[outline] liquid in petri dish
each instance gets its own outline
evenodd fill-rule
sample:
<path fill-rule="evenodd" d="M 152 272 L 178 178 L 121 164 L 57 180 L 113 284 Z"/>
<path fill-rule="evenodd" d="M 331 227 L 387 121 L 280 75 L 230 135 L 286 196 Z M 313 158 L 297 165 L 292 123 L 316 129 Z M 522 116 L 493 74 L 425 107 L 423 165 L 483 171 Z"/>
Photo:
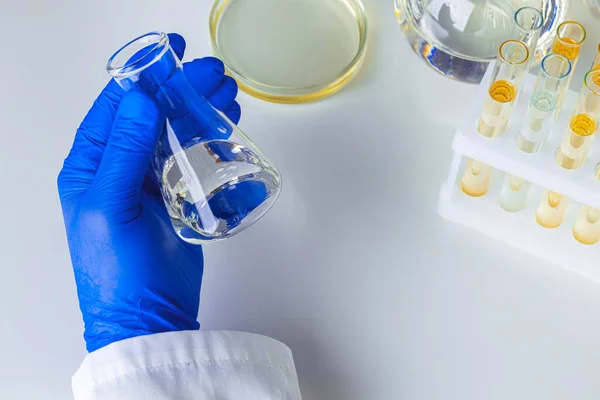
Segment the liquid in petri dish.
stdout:
<path fill-rule="evenodd" d="M 353 60 L 357 53 L 360 43 L 360 32 L 356 14 L 349 4 L 342 0 L 262 0 L 244 1 L 238 0 L 228 2 L 223 11 L 216 29 L 216 44 L 224 59 L 234 66 L 238 74 L 265 85 L 280 88 L 303 88 L 330 82 L 338 77 Z"/>
<path fill-rule="evenodd" d="M 172 205 L 168 211 L 176 231 L 181 236 L 192 239 L 218 238 L 244 226 L 244 220 L 252 213 L 261 215 L 268 209 L 268 205 L 276 199 L 279 176 L 277 172 L 262 164 L 253 152 L 242 146 L 225 140 L 214 140 L 193 145 L 184 149 L 185 159 L 197 174 L 198 179 L 187 183 L 175 155 L 166 160 L 162 176 L 165 195 L 170 200 L 166 203 Z M 205 200 L 197 202 L 196 197 Z M 200 188 L 198 182 L 204 183 Z M 238 177 L 234 181 L 231 177 Z"/>

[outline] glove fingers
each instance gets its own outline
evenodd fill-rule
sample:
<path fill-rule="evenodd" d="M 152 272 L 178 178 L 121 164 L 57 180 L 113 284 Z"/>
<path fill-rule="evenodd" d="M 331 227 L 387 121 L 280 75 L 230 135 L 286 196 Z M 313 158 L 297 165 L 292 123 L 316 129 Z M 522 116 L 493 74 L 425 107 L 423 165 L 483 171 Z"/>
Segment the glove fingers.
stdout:
<path fill-rule="evenodd" d="M 201 59 L 196 59 L 190 62 L 184 64 L 184 71 L 188 80 L 198 93 L 203 96 L 207 97 L 214 93 L 220 86 L 224 78 L 225 69 L 222 61 L 213 57 L 206 57 Z"/>
<path fill-rule="evenodd" d="M 163 116 L 156 102 L 141 92 L 133 91 L 126 94 L 120 104 L 98 171 L 91 187 L 94 198 L 109 205 L 117 213 L 125 213 L 132 210 L 136 212 L 139 205 L 139 197 L 142 185 L 163 126 Z"/>
<path fill-rule="evenodd" d="M 186 43 L 184 38 L 180 35 L 176 33 L 171 33 L 169 34 L 168 35 L 169 39 L 169 43 L 171 47 L 174 51 L 177 56 L 180 60 L 183 59 L 184 54 L 186 49 Z"/>
<path fill-rule="evenodd" d="M 233 78 L 229 76 L 225 76 L 223 80 L 220 85 L 214 93 L 208 97 L 208 101 L 216 108 L 222 111 L 224 111 L 233 104 L 238 92 L 238 86 L 236 82 Z"/>
<path fill-rule="evenodd" d="M 234 101 L 225 111 L 226 116 L 234 123 L 236 124 L 240 121 L 241 117 L 241 108 L 240 104 L 236 101 Z"/>
<path fill-rule="evenodd" d="M 61 198 L 73 192 L 80 192 L 86 190 L 92 182 L 100 164 L 110 135 L 116 113 L 125 91 L 112 79 L 98 97 L 91 108 L 78 129 L 71 149 L 64 163 L 58 179 L 59 190 Z M 177 56 L 182 59 L 186 48 L 186 42 L 180 34 L 170 33 L 169 38 L 170 44 Z"/>
<path fill-rule="evenodd" d="M 123 96 L 124 92 L 115 81 L 111 80 L 95 101 L 76 133 L 72 147 L 64 163 L 58 178 L 59 196 L 63 198 L 73 193 L 78 193 L 86 190 L 92 182 L 101 161 L 119 103 Z"/>

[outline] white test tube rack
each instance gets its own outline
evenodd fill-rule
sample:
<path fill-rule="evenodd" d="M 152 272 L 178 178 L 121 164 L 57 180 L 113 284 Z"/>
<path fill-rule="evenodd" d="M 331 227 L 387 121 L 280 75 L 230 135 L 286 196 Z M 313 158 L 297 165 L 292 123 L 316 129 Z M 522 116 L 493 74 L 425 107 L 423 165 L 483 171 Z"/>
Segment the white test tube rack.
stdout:
<path fill-rule="evenodd" d="M 441 187 L 438 208 L 439 214 L 445 218 L 475 229 L 486 235 L 580 274 L 600 283 L 600 242 L 592 245 L 581 244 L 573 237 L 572 230 L 584 203 L 600 210 L 600 181 L 596 179 L 595 168 L 600 159 L 600 138 L 596 138 L 584 165 L 576 170 L 566 170 L 555 162 L 555 152 L 567 128 L 579 93 L 569 90 L 565 97 L 561 113 L 552 126 L 548 139 L 539 152 L 534 154 L 527 154 L 518 149 L 515 144 L 517 133 L 527 113 L 529 102 L 537 77 L 527 73 L 523 80 L 523 88 L 518 98 L 506 130 L 502 136 L 495 138 L 486 138 L 477 132 L 476 126 L 484 99 L 487 94 L 493 62 L 487 71 L 465 118 L 455 134 L 452 146 L 454 153 L 447 180 Z M 569 203 L 563 223 L 558 228 L 550 229 L 540 226 L 535 219 L 535 213 L 544 189 L 549 189 L 569 198 Z M 488 192 L 482 197 L 470 197 L 461 190 L 460 183 L 468 157 L 494 167 Z M 503 185 L 505 173 L 513 174 L 532 183 L 525 209 L 513 213 L 503 210 L 498 201 L 498 196 Z"/>

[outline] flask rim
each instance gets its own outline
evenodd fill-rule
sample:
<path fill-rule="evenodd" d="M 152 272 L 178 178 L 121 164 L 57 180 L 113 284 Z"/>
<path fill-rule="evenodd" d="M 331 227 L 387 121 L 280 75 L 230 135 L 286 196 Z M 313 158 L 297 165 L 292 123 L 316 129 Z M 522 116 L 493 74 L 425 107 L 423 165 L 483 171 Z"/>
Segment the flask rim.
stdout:
<path fill-rule="evenodd" d="M 107 62 L 106 69 L 109 75 L 116 79 L 123 79 L 138 74 L 143 70 L 157 61 L 168 51 L 170 47 L 168 35 L 163 32 L 153 31 L 140 36 L 130 41 L 114 53 Z M 136 58 L 133 57 L 140 51 L 148 47 L 148 51 L 144 54 Z"/>

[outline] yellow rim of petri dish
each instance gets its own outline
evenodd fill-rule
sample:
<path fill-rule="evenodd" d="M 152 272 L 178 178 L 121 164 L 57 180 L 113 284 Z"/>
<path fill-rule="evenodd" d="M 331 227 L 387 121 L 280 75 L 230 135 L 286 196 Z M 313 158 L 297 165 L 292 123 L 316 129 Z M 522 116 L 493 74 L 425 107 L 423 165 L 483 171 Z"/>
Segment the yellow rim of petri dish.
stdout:
<path fill-rule="evenodd" d="M 291 88 L 287 87 L 276 87 L 263 84 L 245 76 L 238 71 L 224 58 L 219 50 L 216 39 L 217 25 L 225 8 L 232 0 L 215 0 L 210 13 L 209 20 L 210 37 L 214 55 L 222 60 L 228 73 L 236 80 L 240 89 L 246 93 L 259 99 L 271 102 L 285 104 L 298 104 L 316 101 L 334 94 L 339 91 L 356 76 L 362 65 L 366 53 L 367 43 L 367 22 L 365 10 L 360 0 L 344 0 L 357 16 L 359 32 L 359 45 L 357 53 L 353 59 L 340 73 L 335 79 L 308 87 Z M 269 88 L 283 93 L 279 95 L 262 91 L 256 87 Z M 286 95 L 285 92 L 291 90 L 296 91 L 300 90 L 309 92 L 304 94 L 292 94 Z"/>

